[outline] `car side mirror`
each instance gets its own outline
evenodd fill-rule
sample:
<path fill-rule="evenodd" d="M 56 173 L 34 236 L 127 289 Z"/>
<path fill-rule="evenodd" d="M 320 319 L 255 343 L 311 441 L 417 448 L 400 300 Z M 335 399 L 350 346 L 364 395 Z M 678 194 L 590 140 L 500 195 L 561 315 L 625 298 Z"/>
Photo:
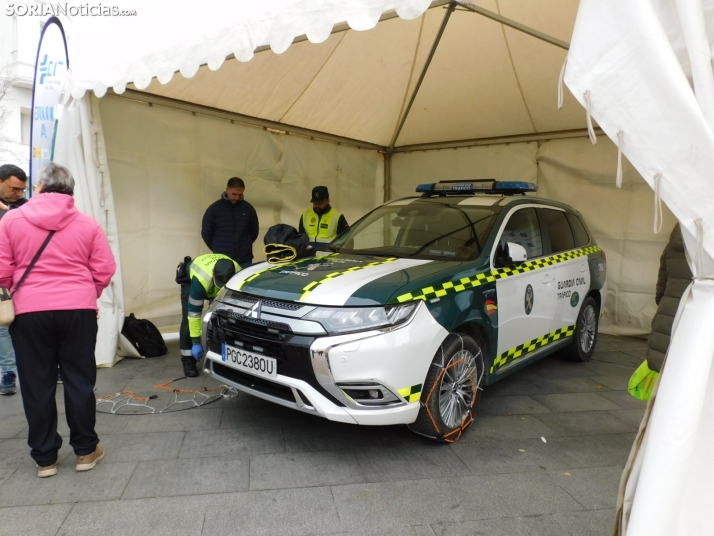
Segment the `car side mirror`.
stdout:
<path fill-rule="evenodd" d="M 524 247 L 518 244 L 512 242 L 508 242 L 505 247 L 504 256 L 507 264 L 516 264 L 524 262 L 527 260 L 527 255 L 526 251 Z"/>

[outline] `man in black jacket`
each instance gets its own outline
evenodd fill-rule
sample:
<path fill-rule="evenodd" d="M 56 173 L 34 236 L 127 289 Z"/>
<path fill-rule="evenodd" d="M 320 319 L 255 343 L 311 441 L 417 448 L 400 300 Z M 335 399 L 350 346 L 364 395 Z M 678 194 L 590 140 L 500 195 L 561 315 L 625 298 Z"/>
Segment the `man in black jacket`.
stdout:
<path fill-rule="evenodd" d="M 253 257 L 252 250 L 252 243 L 257 239 L 259 232 L 259 224 L 257 214 L 253 206 L 244 199 L 245 184 L 241 178 L 233 177 L 228 181 L 226 189 L 219 200 L 210 205 L 203 216 L 201 236 L 211 252 L 227 255 L 239 264 L 243 269 L 251 266 Z"/>

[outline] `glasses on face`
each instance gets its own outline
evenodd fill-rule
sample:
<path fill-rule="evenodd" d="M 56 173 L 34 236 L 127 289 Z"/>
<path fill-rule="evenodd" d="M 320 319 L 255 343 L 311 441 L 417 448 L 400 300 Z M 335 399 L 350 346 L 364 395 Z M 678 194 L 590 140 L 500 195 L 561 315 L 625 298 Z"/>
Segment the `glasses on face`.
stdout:
<path fill-rule="evenodd" d="M 16 187 L 12 187 L 8 186 L 9 189 L 14 193 L 19 194 L 23 194 L 27 191 L 27 187 L 23 188 Z"/>

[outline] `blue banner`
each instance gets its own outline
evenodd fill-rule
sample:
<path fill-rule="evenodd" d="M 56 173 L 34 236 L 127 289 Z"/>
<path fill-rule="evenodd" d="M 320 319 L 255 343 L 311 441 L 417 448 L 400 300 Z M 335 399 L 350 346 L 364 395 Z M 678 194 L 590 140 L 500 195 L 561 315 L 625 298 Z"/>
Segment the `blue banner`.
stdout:
<path fill-rule="evenodd" d="M 33 88 L 30 169 L 30 186 L 36 184 L 40 171 L 54 158 L 54 146 L 58 122 L 61 111 L 60 104 L 68 75 L 69 61 L 64 30 L 58 18 L 50 17 L 44 26 L 40 39 L 35 66 L 35 72 Z"/>

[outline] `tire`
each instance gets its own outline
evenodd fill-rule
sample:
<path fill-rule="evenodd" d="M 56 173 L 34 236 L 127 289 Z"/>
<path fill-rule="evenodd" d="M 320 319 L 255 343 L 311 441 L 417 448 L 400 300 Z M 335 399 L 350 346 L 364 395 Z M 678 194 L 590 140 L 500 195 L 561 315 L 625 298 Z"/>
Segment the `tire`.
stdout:
<path fill-rule="evenodd" d="M 576 321 L 575 329 L 572 341 L 569 346 L 564 349 L 565 354 L 570 360 L 581 362 L 586 362 L 590 360 L 595 348 L 597 340 L 599 317 L 597 303 L 590 295 L 583 302 Z"/>
<path fill-rule="evenodd" d="M 426 376 L 420 402 L 420 410 L 414 423 L 408 425 L 409 429 L 416 433 L 444 443 L 456 442 L 473 421 L 473 409 L 479 397 L 481 388 L 485 383 L 484 344 L 480 337 L 476 340 L 470 336 L 458 333 L 452 333 L 444 341 L 437 351 Z"/>

